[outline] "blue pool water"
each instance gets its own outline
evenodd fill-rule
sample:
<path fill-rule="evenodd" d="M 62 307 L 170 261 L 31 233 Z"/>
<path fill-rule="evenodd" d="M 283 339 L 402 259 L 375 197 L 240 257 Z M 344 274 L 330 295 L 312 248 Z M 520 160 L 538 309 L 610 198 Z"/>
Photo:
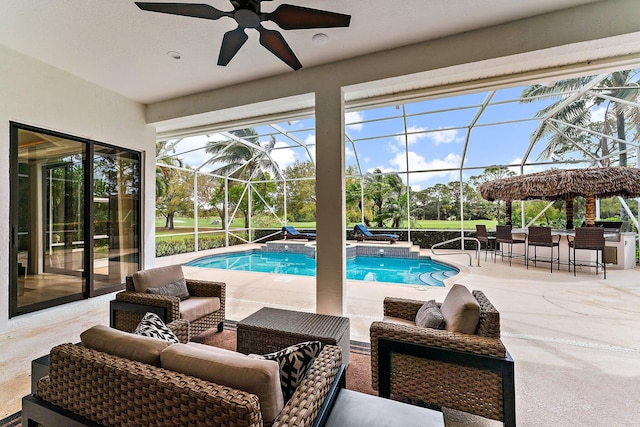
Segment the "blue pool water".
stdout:
<path fill-rule="evenodd" d="M 457 274 L 460 270 L 427 258 L 404 258 L 357 256 L 347 259 L 347 279 L 415 285 L 437 286 L 444 287 L 443 280 Z M 250 251 L 244 252 L 214 255 L 197 259 L 186 264 L 188 266 L 268 273 L 312 276 L 316 275 L 315 259 L 299 253 Z"/>

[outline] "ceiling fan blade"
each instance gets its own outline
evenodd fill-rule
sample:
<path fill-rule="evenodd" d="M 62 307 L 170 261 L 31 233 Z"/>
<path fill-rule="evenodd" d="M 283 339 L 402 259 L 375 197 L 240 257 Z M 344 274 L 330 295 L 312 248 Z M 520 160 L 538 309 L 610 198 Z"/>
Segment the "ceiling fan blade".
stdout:
<path fill-rule="evenodd" d="M 215 20 L 225 16 L 233 16 L 230 12 L 221 11 L 211 6 L 205 4 L 175 3 L 143 2 L 134 2 L 142 10 L 169 14 Z"/>
<path fill-rule="evenodd" d="M 273 12 L 267 14 L 266 20 L 270 20 L 274 22 L 280 27 L 285 30 L 296 29 L 319 28 L 342 27 L 349 27 L 351 16 L 343 14 L 286 4 L 278 6 Z"/>
<path fill-rule="evenodd" d="M 292 50 L 286 42 L 282 35 L 278 31 L 266 29 L 260 25 L 257 29 L 260 35 L 260 44 L 261 44 L 284 62 L 295 70 L 302 68 L 302 65 L 297 58 Z"/>
<path fill-rule="evenodd" d="M 248 39 L 248 37 L 242 28 L 238 27 L 237 29 L 225 33 L 222 43 L 217 64 L 222 66 L 226 66 L 236 54 Z"/>

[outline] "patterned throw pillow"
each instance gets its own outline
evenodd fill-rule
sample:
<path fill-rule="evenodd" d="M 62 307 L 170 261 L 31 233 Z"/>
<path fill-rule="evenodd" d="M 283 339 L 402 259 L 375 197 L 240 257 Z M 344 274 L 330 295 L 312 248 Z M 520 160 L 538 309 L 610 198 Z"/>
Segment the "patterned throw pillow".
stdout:
<path fill-rule="evenodd" d="M 311 366 L 322 348 L 322 343 L 318 341 L 308 341 L 291 346 L 279 351 L 256 357 L 275 361 L 279 364 L 281 386 L 285 403 L 289 400 L 303 379 L 307 371 Z"/>
<path fill-rule="evenodd" d="M 179 343 L 179 339 L 170 328 L 167 327 L 160 317 L 153 313 L 147 312 L 141 321 L 137 326 L 134 332 L 135 334 L 159 339 L 174 343 Z"/>
<path fill-rule="evenodd" d="M 161 295 L 168 296 L 175 296 L 179 297 L 181 301 L 188 299 L 190 296 L 187 288 L 185 279 L 183 278 L 175 282 L 159 287 L 151 288 L 147 288 L 146 292 L 148 293 Z"/>
<path fill-rule="evenodd" d="M 426 328 L 439 329 L 443 329 L 445 325 L 445 320 L 435 300 L 431 300 L 424 303 L 419 310 L 416 315 L 415 322 L 418 327 Z"/>

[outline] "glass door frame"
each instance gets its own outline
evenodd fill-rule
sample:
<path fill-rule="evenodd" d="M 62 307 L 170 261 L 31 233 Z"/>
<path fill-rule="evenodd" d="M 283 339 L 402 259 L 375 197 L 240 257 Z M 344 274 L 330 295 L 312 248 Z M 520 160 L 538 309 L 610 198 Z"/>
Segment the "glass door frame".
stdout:
<path fill-rule="evenodd" d="M 139 163 L 138 196 L 135 207 L 139 216 L 136 226 L 136 232 L 139 237 L 137 269 L 140 269 L 141 255 L 143 245 L 141 232 L 142 202 L 142 181 L 143 177 L 142 154 L 138 151 L 37 127 L 10 121 L 10 205 L 9 224 L 10 228 L 9 249 L 9 314 L 10 318 L 48 308 L 113 292 L 124 289 L 124 283 L 120 283 L 95 289 L 94 284 L 94 178 L 94 157 L 96 145 L 135 154 Z M 18 243 L 19 215 L 18 197 L 15 193 L 19 187 L 18 140 L 20 130 L 46 134 L 51 136 L 79 142 L 85 144 L 85 150 L 83 174 L 84 189 L 83 200 L 84 205 L 83 244 L 85 249 L 83 255 L 83 271 L 82 276 L 84 280 L 83 288 L 81 292 L 51 299 L 19 307 L 18 302 L 19 291 L 18 286 L 18 259 L 19 247 Z M 46 198 L 44 192 L 39 196 Z"/>

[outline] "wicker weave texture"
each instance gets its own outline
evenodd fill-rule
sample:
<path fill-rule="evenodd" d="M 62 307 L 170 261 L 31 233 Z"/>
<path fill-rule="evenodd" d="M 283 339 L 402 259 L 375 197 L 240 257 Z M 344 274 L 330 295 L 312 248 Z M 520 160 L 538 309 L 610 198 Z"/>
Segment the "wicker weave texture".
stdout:
<path fill-rule="evenodd" d="M 502 379 L 500 374 L 412 356 L 393 353 L 391 365 L 391 386 L 392 394 L 428 406 L 443 406 L 457 409 L 493 419 L 503 420 Z M 475 290 L 471 292 L 480 305 L 480 318 L 476 336 L 472 335 L 384 322 L 373 322 L 370 328 L 372 387 L 377 390 L 379 386 L 378 369 L 378 339 L 383 338 L 484 355 L 501 359 L 506 357 L 506 350 L 500 339 L 500 324 L 499 313 L 487 298 L 483 292 Z M 421 301 L 387 297 L 384 301 L 384 315 L 391 316 L 413 321 L 418 310 L 425 301 Z"/>
<path fill-rule="evenodd" d="M 69 344 L 64 344 L 53 348 L 50 354 L 50 376 L 42 379 L 38 385 L 38 396 L 51 403 L 103 425 L 112 426 L 146 426 L 150 425 L 165 426 L 185 425 L 194 426 L 262 426 L 258 400 L 255 395 L 212 383 L 196 378 Z"/>
<path fill-rule="evenodd" d="M 186 283 L 190 296 L 199 297 L 220 297 L 220 310 L 189 323 L 188 336 L 184 341 L 177 332 L 181 342 L 185 342 L 209 329 L 216 327 L 225 320 L 226 312 L 226 285 L 222 282 L 207 281 L 186 279 Z M 180 310 L 179 299 L 175 297 L 135 292 L 132 276 L 126 276 L 126 290 L 116 294 L 116 300 L 125 302 L 164 308 L 167 314 L 166 324 L 180 319 Z M 116 310 L 114 317 L 114 327 L 128 332 L 133 332 L 145 314 L 120 310 Z"/>
<path fill-rule="evenodd" d="M 349 319 L 344 317 L 269 308 L 265 307 L 237 323 L 237 350 L 242 353 L 248 354 L 252 353 L 261 354 L 273 352 L 304 341 L 316 340 L 326 344 L 339 346 L 342 350 L 343 364 L 348 365 L 349 359 L 350 333 L 350 326 Z"/>
<path fill-rule="evenodd" d="M 391 379 L 392 392 L 415 404 L 437 408 L 446 407 L 497 420 L 503 420 L 502 383 L 501 375 L 495 372 L 480 370 L 407 355 L 393 354 L 392 359 L 393 372 Z M 446 374 L 425 375 L 425 372 Z"/>
<path fill-rule="evenodd" d="M 287 426 L 291 427 L 306 426 L 312 425 L 321 408 L 341 365 L 342 351 L 340 347 L 331 345 L 326 345 L 316 359 L 314 363 L 307 373 L 304 379 L 286 405 L 281 413 L 274 422 L 273 427 Z"/>

